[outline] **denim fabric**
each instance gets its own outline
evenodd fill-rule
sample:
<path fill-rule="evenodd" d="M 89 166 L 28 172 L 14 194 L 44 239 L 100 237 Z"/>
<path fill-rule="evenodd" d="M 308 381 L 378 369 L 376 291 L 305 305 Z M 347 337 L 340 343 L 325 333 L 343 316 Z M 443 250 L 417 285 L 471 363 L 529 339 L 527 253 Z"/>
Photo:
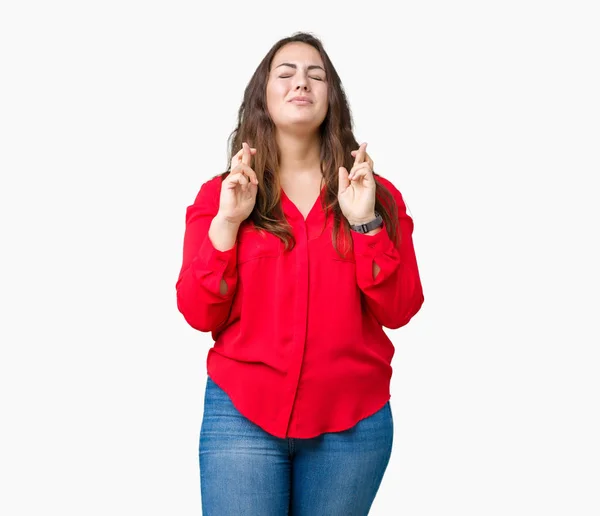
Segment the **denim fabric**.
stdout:
<path fill-rule="evenodd" d="M 268 433 L 239 413 L 228 396 L 211 378 L 207 377 L 202 424 L 200 432 L 199 457 L 202 508 L 204 516 L 362 516 L 367 515 L 378 490 L 391 455 L 393 436 L 393 419 L 389 400 L 377 413 L 360 421 L 353 427 L 345 431 L 326 433 L 310 439 L 278 438 Z"/>

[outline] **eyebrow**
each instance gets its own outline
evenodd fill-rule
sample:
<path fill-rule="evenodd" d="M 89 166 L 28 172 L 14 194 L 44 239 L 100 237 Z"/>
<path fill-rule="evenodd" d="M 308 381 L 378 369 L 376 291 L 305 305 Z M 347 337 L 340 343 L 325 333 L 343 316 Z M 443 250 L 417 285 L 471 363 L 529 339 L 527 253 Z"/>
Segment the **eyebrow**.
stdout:
<path fill-rule="evenodd" d="M 318 65 L 310 65 L 306 68 L 309 70 L 315 69 L 319 69 L 325 72 L 325 69 L 322 67 Z M 283 66 L 287 66 L 292 68 L 297 69 L 297 65 L 292 63 L 283 63 L 279 65 L 276 68 Z"/>

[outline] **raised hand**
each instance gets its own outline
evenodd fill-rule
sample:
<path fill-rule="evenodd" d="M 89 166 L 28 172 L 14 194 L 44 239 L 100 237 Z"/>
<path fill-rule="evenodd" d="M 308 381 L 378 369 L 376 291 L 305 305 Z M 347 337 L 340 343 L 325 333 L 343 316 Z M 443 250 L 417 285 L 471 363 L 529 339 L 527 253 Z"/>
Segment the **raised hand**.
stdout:
<path fill-rule="evenodd" d="M 252 156 L 257 153 L 255 148 L 250 148 L 246 142 L 243 142 L 241 150 L 232 158 L 231 165 L 231 172 L 223 181 L 221 188 L 219 210 L 218 215 L 228 222 L 235 224 L 240 224 L 249 216 L 253 209 L 255 204 L 258 187 L 258 181 L 256 173 L 251 167 Z"/>
<path fill-rule="evenodd" d="M 373 162 L 366 152 L 367 143 L 362 143 L 357 151 L 352 151 L 352 155 L 355 156 L 355 162 L 349 174 L 345 167 L 339 167 L 339 176 L 338 201 L 342 212 L 351 225 L 362 224 L 370 221 L 375 218 L 376 183 L 373 174 Z"/>

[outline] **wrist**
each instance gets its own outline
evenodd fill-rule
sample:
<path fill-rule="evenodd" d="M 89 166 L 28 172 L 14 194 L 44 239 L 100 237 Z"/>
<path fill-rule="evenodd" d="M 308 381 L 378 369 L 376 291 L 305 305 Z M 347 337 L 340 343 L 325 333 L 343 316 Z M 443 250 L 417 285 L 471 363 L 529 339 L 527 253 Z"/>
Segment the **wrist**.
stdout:
<path fill-rule="evenodd" d="M 365 224 L 375 219 L 376 218 L 376 214 L 374 212 L 365 218 L 357 219 L 349 218 L 347 219 L 350 225 L 356 225 Z"/>
<path fill-rule="evenodd" d="M 223 217 L 217 215 L 212 219 L 209 229 L 208 236 L 214 248 L 219 251 L 224 252 L 232 249 L 236 242 L 239 228 L 239 224 L 230 222 Z"/>
<path fill-rule="evenodd" d="M 240 228 L 241 222 L 233 221 L 229 219 L 223 215 L 219 212 L 214 217 L 215 224 L 217 224 L 221 227 L 225 227 L 236 230 Z"/>

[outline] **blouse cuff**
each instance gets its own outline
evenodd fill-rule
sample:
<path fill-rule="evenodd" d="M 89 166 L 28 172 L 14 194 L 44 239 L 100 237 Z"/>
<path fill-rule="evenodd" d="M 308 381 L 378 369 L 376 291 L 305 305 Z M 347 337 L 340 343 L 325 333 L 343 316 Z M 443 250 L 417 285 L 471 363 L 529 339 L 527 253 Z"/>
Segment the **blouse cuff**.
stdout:
<path fill-rule="evenodd" d="M 355 255 L 367 256 L 373 258 L 385 252 L 390 250 L 390 246 L 394 247 L 393 241 L 389 238 L 384 221 L 380 231 L 376 234 L 372 235 L 363 234 L 351 230 L 351 234 L 353 241 Z"/>
<path fill-rule="evenodd" d="M 203 257 L 203 261 L 206 265 L 206 269 L 216 272 L 221 273 L 225 276 L 231 276 L 236 272 L 237 258 L 237 239 L 234 244 L 234 245 L 231 249 L 224 251 L 217 250 L 207 234 L 199 249 L 198 256 Z"/>

